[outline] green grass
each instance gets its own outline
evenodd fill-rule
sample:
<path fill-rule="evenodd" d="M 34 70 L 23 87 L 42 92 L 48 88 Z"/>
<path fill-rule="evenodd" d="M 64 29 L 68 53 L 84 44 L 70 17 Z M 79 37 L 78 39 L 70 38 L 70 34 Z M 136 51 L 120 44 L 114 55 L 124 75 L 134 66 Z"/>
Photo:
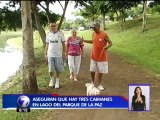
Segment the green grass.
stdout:
<path fill-rule="evenodd" d="M 160 74 L 160 62 L 159 64 L 160 58 L 160 40 L 159 42 L 160 36 L 160 27 L 159 19 L 160 21 L 160 16 L 148 16 L 147 19 L 147 29 L 149 30 L 143 33 L 141 31 L 141 26 L 142 22 L 141 20 L 131 21 L 126 22 L 124 26 L 125 30 L 123 31 L 118 31 L 119 28 L 116 26 L 119 26 L 115 24 L 115 25 L 110 26 L 109 30 L 107 31 L 113 43 L 113 47 L 110 50 L 115 53 L 118 54 L 128 60 L 132 63 L 137 64 L 144 67 L 145 68 L 154 72 Z"/>
<path fill-rule="evenodd" d="M 13 46 L 18 49 L 22 50 L 22 37 L 18 37 L 16 38 L 12 38 L 7 41 L 7 43 L 11 46 Z M 41 39 L 38 32 L 36 31 L 35 30 L 33 37 L 34 35 L 33 41 L 34 39 L 34 48 L 38 48 L 43 46 Z"/>
<path fill-rule="evenodd" d="M 6 45 L 6 41 L 11 38 L 14 38 L 22 36 L 22 33 L 18 31 L 16 32 L 2 32 L 0 35 L 0 48 L 2 48 Z"/>

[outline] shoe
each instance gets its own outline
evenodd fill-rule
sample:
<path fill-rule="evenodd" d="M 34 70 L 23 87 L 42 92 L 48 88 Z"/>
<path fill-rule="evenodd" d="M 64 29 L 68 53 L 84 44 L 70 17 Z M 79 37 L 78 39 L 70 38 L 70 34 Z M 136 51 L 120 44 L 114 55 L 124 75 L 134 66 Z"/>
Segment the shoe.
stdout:
<path fill-rule="evenodd" d="M 49 87 L 53 87 L 54 85 L 54 80 L 52 78 L 49 83 Z"/>
<path fill-rule="evenodd" d="M 98 89 L 102 91 L 104 90 L 104 87 L 101 85 L 100 86 L 99 84 Z"/>
<path fill-rule="evenodd" d="M 78 79 L 76 78 L 74 78 L 74 81 L 78 81 Z"/>
<path fill-rule="evenodd" d="M 78 81 L 77 76 L 78 75 L 74 75 L 74 81 Z"/>
<path fill-rule="evenodd" d="M 59 87 L 59 77 L 58 79 L 56 78 L 55 88 L 58 89 Z"/>
<path fill-rule="evenodd" d="M 71 74 L 69 78 L 71 80 L 73 80 L 73 76 Z"/>

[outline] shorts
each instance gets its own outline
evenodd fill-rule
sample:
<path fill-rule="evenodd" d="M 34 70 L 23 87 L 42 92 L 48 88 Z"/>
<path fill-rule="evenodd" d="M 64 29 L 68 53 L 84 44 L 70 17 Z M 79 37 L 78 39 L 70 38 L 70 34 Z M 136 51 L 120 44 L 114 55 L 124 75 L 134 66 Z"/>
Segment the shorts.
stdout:
<path fill-rule="evenodd" d="M 54 72 L 54 69 L 56 72 L 60 72 L 59 73 L 63 72 L 64 68 L 63 61 L 62 57 L 48 57 L 48 62 L 49 72 Z"/>
<path fill-rule="evenodd" d="M 106 73 L 108 73 L 108 62 L 106 61 L 101 62 L 97 62 L 91 59 L 90 64 L 90 71 L 93 72 Z"/>

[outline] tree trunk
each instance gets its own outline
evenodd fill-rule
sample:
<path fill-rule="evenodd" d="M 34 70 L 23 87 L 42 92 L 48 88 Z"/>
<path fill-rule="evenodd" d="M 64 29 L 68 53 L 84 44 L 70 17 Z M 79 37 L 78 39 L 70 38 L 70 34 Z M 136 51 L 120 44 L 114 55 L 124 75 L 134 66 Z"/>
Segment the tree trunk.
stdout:
<path fill-rule="evenodd" d="M 116 20 L 119 21 L 119 17 L 117 12 L 115 12 L 117 16 Z"/>
<path fill-rule="evenodd" d="M 105 19 L 105 14 L 101 15 L 103 16 L 103 29 L 106 30 Z"/>
<path fill-rule="evenodd" d="M 122 10 L 122 21 L 125 22 L 125 10 Z"/>
<path fill-rule="evenodd" d="M 146 31 L 147 30 L 146 27 L 146 15 L 147 1 L 145 0 L 143 0 L 143 10 L 142 19 L 143 17 L 142 26 L 142 32 Z"/>
<path fill-rule="evenodd" d="M 126 22 L 124 13 L 123 16 L 123 22 Z"/>
<path fill-rule="evenodd" d="M 47 1 L 49 0 L 45 1 L 46 7 L 46 12 L 48 23 L 50 23 L 51 22 L 49 9 L 49 1 Z"/>
<path fill-rule="evenodd" d="M 91 18 L 92 23 L 95 22 L 95 18 Z"/>
<path fill-rule="evenodd" d="M 50 12 L 47 10 L 46 9 L 47 20 L 49 24 L 51 22 L 50 17 Z"/>
<path fill-rule="evenodd" d="M 32 27 L 31 10 L 31 2 L 29 1 L 21 1 L 21 15 L 22 23 L 23 39 L 23 60 L 22 64 L 23 68 L 23 80 L 22 89 L 22 93 L 37 93 L 38 91 L 37 81 L 36 76 L 36 72 L 34 66 L 34 56 L 33 39 L 33 31 Z"/>
<path fill-rule="evenodd" d="M 34 15 L 35 20 L 37 29 L 41 38 L 43 45 L 44 48 L 45 46 L 46 35 L 45 31 L 41 25 L 40 22 L 39 18 L 36 7 L 36 4 L 33 0 L 32 3 L 32 8 Z"/>
<path fill-rule="evenodd" d="M 67 1 L 69 0 L 65 1 L 65 4 L 62 16 L 60 20 L 60 22 L 58 26 L 58 30 L 60 30 L 61 27 L 64 19 L 65 14 L 69 1 Z"/>
<path fill-rule="evenodd" d="M 123 16 L 121 10 L 120 13 L 120 30 L 123 31 Z"/>

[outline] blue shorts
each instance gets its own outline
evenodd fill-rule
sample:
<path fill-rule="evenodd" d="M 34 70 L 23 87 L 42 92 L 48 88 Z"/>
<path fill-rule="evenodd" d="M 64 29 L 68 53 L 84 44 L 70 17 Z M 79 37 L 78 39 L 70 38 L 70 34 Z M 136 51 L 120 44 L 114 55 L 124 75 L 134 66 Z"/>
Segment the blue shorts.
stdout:
<path fill-rule="evenodd" d="M 49 72 L 54 72 L 55 69 L 55 71 L 61 73 L 59 72 L 63 72 L 64 68 L 63 64 L 63 60 L 62 57 L 48 57 L 48 62 Z"/>

